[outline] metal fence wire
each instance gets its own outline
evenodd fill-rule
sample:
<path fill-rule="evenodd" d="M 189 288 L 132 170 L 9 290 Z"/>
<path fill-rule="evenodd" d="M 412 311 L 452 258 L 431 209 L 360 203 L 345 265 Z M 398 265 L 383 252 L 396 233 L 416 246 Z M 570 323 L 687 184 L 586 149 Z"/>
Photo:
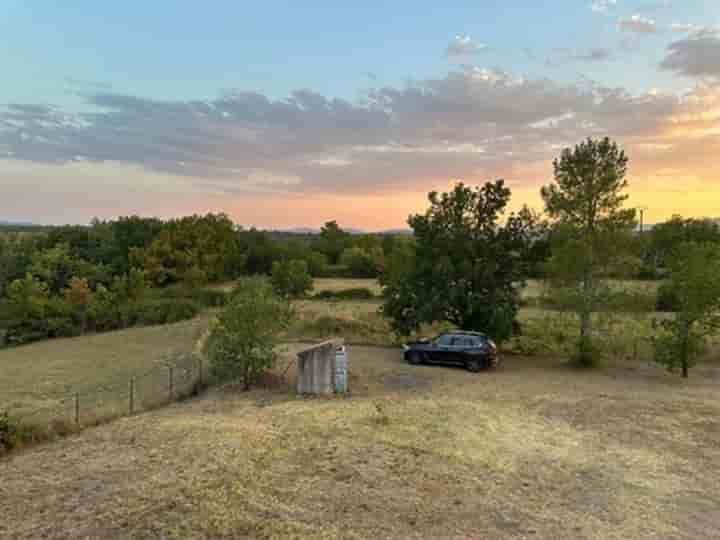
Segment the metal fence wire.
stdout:
<path fill-rule="evenodd" d="M 71 391 L 51 396 L 44 396 L 42 406 L 29 406 L 23 401 L 21 392 L 12 392 L 5 396 L 9 401 L 0 408 L 21 423 L 31 425 L 50 425 L 57 422 L 79 426 L 95 424 L 121 416 L 131 415 L 183 399 L 195 393 L 205 380 L 203 357 L 198 354 L 190 353 L 176 356 L 155 364 L 147 370 L 129 375 L 126 379 L 117 380 L 110 384 L 98 383 L 90 391 L 76 392 Z"/>

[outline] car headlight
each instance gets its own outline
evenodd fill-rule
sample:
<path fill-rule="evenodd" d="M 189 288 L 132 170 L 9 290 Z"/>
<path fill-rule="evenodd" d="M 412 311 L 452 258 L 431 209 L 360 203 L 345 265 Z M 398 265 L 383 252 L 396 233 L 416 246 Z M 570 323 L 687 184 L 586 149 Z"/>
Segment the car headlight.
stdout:
<path fill-rule="evenodd" d="M 497 349 L 497 347 L 494 341 L 490 340 L 488 340 L 488 343 L 492 350 L 496 351 Z"/>

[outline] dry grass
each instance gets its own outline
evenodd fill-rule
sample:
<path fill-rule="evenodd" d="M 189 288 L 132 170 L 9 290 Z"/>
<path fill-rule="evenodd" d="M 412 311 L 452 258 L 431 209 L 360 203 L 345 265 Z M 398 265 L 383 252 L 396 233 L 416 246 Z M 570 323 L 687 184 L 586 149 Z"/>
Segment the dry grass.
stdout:
<path fill-rule="evenodd" d="M 473 375 L 458 369 L 405 366 L 394 349 L 350 348 L 352 396 L 333 399 L 303 399 L 292 397 L 291 384 L 243 394 L 233 389 L 216 390 L 202 398 L 96 428 L 66 440 L 18 453 L 0 462 L 1 537 L 14 538 L 499 538 L 689 538 L 717 538 L 719 527 L 720 436 L 719 411 L 720 370 L 702 367 L 688 383 L 643 365 L 592 372 L 569 371 L 556 361 L 509 357 L 502 371 Z"/>
<path fill-rule="evenodd" d="M 382 291 L 379 282 L 375 279 L 334 278 L 316 278 L 314 281 L 314 293 L 325 291 L 330 291 L 335 292 L 348 289 L 359 288 L 365 288 L 369 290 L 376 296 L 380 296 Z"/>
<path fill-rule="evenodd" d="M 128 379 L 176 358 L 180 354 L 192 352 L 193 347 L 207 326 L 208 314 L 192 320 L 164 326 L 145 327 L 68 339 L 52 340 L 15 348 L 0 350 L 0 409 L 7 408 L 13 412 L 22 415 L 38 410 L 69 416 L 74 406 L 70 399 L 75 392 L 83 396 L 83 409 L 100 408 L 118 405 L 127 410 Z M 149 385 L 164 384 L 164 381 L 144 381 Z"/>

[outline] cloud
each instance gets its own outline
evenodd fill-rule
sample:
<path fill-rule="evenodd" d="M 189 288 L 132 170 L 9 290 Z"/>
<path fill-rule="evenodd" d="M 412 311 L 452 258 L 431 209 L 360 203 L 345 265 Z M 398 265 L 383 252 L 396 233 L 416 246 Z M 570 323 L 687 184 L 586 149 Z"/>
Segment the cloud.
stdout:
<path fill-rule="evenodd" d="M 660 65 L 660 69 L 691 77 L 720 77 L 720 37 L 701 35 L 701 37 L 692 37 L 671 43 L 668 47 L 668 52 Z"/>
<path fill-rule="evenodd" d="M 632 172 L 640 177 L 655 174 L 655 167 L 696 169 L 720 151 L 720 95 L 720 88 L 705 83 L 683 97 L 654 91 L 638 94 L 589 82 L 566 84 L 547 79 L 528 79 L 500 70 L 467 67 L 402 86 L 382 86 L 371 90 L 358 102 L 330 98 L 309 90 L 296 91 L 284 99 L 272 99 L 260 93 L 235 91 L 207 100 L 170 101 L 104 92 L 85 94 L 86 111 L 78 113 L 40 104 L 13 104 L 0 109 L 0 158 L 4 177 L 18 177 L 11 191 L 5 185 L 0 211 L 12 214 L 22 193 L 42 192 L 43 205 L 54 199 L 67 215 L 85 200 L 77 195 L 87 189 L 93 204 L 81 207 L 84 216 L 96 206 L 110 216 L 115 200 L 124 210 L 172 207 L 177 211 L 225 208 L 242 216 L 257 215 L 257 206 L 281 208 L 284 201 L 301 196 L 317 201 L 330 197 L 407 198 L 409 194 L 445 186 L 452 177 L 477 182 L 504 176 L 514 188 L 530 193 L 551 174 L 551 161 L 562 149 L 590 136 L 613 136 L 627 148 L 633 160 Z M 72 193 L 62 187 L 74 177 Z M 114 185 L 102 194 L 111 177 Z M 700 170 L 687 171 L 702 178 Z"/>
<path fill-rule="evenodd" d="M 630 17 L 620 18 L 618 21 L 619 28 L 624 31 L 641 34 L 647 34 L 656 33 L 658 30 L 656 21 L 652 19 L 641 16 L 642 15 L 635 14 Z"/>
<path fill-rule="evenodd" d="M 604 13 L 608 12 L 612 8 L 614 8 L 617 4 L 617 0 L 594 0 L 590 6 L 591 10 L 600 13 Z"/>
<path fill-rule="evenodd" d="M 714 26 L 704 26 L 692 24 L 672 23 L 670 29 L 676 32 L 689 34 L 693 37 L 703 37 L 712 36 L 720 34 L 720 27 Z"/>
<path fill-rule="evenodd" d="M 457 35 L 454 39 L 448 46 L 446 52 L 447 56 L 451 58 L 454 57 L 465 56 L 475 54 L 484 50 L 487 49 L 487 45 L 473 41 L 468 35 Z"/>
<path fill-rule="evenodd" d="M 613 59 L 613 51 L 607 48 L 595 48 L 576 50 L 565 48 L 553 49 L 553 55 L 546 60 L 546 65 L 551 66 L 559 65 L 576 62 L 605 62 Z"/>

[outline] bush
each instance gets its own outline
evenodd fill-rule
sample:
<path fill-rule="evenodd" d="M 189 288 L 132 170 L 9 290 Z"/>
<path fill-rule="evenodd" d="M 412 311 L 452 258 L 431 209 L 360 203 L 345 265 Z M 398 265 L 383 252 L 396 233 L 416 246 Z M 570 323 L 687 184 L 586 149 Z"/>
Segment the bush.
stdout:
<path fill-rule="evenodd" d="M 326 265 L 324 268 L 320 269 L 316 275 L 316 277 L 327 278 L 344 278 L 351 277 L 351 273 L 350 268 L 344 265 L 339 264 L 337 265 Z"/>
<path fill-rule="evenodd" d="M 680 299 L 675 289 L 668 283 L 664 283 L 658 288 L 656 303 L 656 310 L 663 312 L 677 312 L 680 308 Z"/>
<path fill-rule="evenodd" d="M 19 442 L 19 437 L 20 431 L 18 422 L 14 419 L 5 411 L 0 411 L 0 452 L 6 452 L 14 448 Z"/>
<path fill-rule="evenodd" d="M 313 295 L 313 299 L 326 300 L 370 300 L 376 298 L 372 291 L 367 288 L 350 288 L 336 291 L 324 290 Z"/>
<path fill-rule="evenodd" d="M 270 281 L 275 292 L 279 295 L 285 297 L 295 298 L 303 296 L 313 288 L 313 281 L 308 269 L 307 263 L 303 260 L 291 260 L 289 261 L 277 261 L 273 263 Z"/>
<path fill-rule="evenodd" d="M 252 278 L 244 281 L 233 291 L 231 302 L 227 305 L 214 323 L 205 348 L 210 359 L 212 372 L 218 378 L 228 380 L 239 380 L 248 390 L 276 360 L 275 347 L 277 343 L 276 335 L 288 327 L 292 316 L 291 304 L 285 299 L 276 295 L 267 281 L 261 278 Z"/>
<path fill-rule="evenodd" d="M 161 299 L 181 299 L 190 300 L 202 307 L 221 307 L 227 304 L 230 294 L 220 289 L 198 288 L 190 288 L 183 285 L 174 285 L 154 290 L 151 296 Z"/>
<path fill-rule="evenodd" d="M 185 299 L 149 299 L 120 306 L 120 317 L 124 326 L 147 325 L 158 325 L 172 323 L 193 318 L 199 313 L 200 308 L 196 303 L 191 300 Z"/>

